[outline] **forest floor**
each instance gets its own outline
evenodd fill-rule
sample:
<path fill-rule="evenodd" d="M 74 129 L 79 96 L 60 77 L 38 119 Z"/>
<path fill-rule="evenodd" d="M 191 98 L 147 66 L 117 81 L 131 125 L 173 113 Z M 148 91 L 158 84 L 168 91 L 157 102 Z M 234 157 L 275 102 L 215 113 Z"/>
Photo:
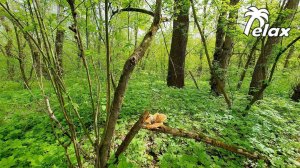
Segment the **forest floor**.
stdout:
<path fill-rule="evenodd" d="M 209 93 L 209 85 L 207 81 L 199 81 L 200 90 L 196 89 L 190 79 L 184 89 L 178 89 L 168 88 L 162 78 L 151 74 L 140 72 L 139 75 L 134 75 L 129 83 L 116 132 L 117 139 L 123 139 L 127 132 L 143 111 L 147 110 L 153 113 L 157 112 L 166 114 L 168 118 L 166 124 L 172 127 L 203 133 L 226 143 L 242 147 L 252 151 L 257 151 L 270 157 L 272 165 L 276 167 L 295 167 L 300 166 L 300 114 L 300 103 L 294 103 L 288 99 L 288 90 L 283 94 L 280 90 L 280 81 L 272 91 L 267 93 L 266 98 L 253 106 L 248 115 L 244 117 L 242 112 L 248 102 L 246 95 L 246 87 L 240 91 L 231 91 L 230 94 L 233 99 L 233 108 L 228 110 L 222 97 L 216 98 Z M 58 145 L 53 134 L 50 121 L 45 112 L 45 107 L 43 99 L 40 95 L 39 89 L 25 90 L 19 82 L 0 81 L 0 167 L 66 167 L 64 149 Z M 182 138 L 176 138 L 168 135 L 155 133 L 145 130 L 141 130 L 131 143 L 125 155 L 121 157 L 119 167 L 263 167 L 262 161 L 255 162 L 227 151 L 199 142 Z M 89 119 L 91 108 L 87 103 L 88 99 L 87 86 L 82 87 L 79 76 L 67 80 L 69 92 L 79 106 L 79 110 L 82 116 Z M 59 107 L 55 100 L 55 95 L 51 94 L 50 98 L 54 112 L 59 114 Z M 105 94 L 102 92 L 101 106 L 103 112 L 105 109 Z M 115 149 L 121 140 L 117 140 L 113 146 Z M 85 120 L 86 124 L 91 125 L 92 121 Z M 46 92 L 51 93 L 51 88 Z"/>

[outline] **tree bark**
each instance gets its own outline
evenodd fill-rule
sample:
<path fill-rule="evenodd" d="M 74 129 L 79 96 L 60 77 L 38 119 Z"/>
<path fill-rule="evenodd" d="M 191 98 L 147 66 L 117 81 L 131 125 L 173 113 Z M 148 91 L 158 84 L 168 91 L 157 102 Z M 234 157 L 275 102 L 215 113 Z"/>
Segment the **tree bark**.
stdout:
<path fill-rule="evenodd" d="M 61 78 L 62 77 L 64 72 L 63 67 L 63 48 L 64 36 L 65 32 L 64 30 L 60 30 L 58 29 L 56 33 L 55 47 L 55 51 L 58 64 L 58 74 Z"/>
<path fill-rule="evenodd" d="M 291 46 L 291 47 L 288 54 L 287 54 L 284 65 L 284 68 L 288 68 L 289 64 L 289 61 L 292 56 L 293 55 L 295 50 L 295 46 Z"/>
<path fill-rule="evenodd" d="M 190 4 L 189 0 L 184 0 L 182 1 L 178 0 L 174 0 L 174 12 L 179 11 L 179 14 L 175 13 L 175 18 L 173 22 L 173 31 L 171 47 L 169 59 L 168 70 L 167 81 L 167 85 L 169 86 L 173 86 L 179 88 L 183 88 L 184 86 L 184 80 L 185 72 L 184 74 L 185 64 L 186 49 L 188 37 L 189 21 L 189 10 Z"/>
<path fill-rule="evenodd" d="M 37 48 L 33 43 L 32 40 L 27 36 L 29 35 L 24 34 L 24 37 L 26 40 L 28 42 L 32 57 L 33 62 L 33 66 L 36 72 L 37 76 L 37 77 L 41 77 L 42 73 L 42 68 L 41 64 L 42 65 L 40 56 L 39 52 Z M 46 71 L 44 67 L 44 72 Z"/>
<path fill-rule="evenodd" d="M 226 73 L 230 58 L 232 54 L 233 44 L 233 36 L 234 36 L 232 32 L 235 30 L 235 27 L 237 19 L 237 15 L 238 9 L 235 7 L 239 1 L 240 0 L 230 0 L 230 5 L 234 7 L 234 9 L 229 12 L 229 15 L 227 19 L 227 12 L 226 10 L 221 13 L 218 20 L 216 36 L 215 53 L 214 52 L 213 67 L 214 71 L 216 72 L 215 75 L 212 75 L 210 80 L 211 90 L 214 94 L 218 96 L 222 94 L 220 89 L 218 88 L 221 87 L 225 88 L 226 78 Z M 217 85 L 216 78 L 218 78 L 220 82 L 220 86 Z M 214 76 L 218 74 L 218 77 Z M 226 33 L 225 29 L 227 29 Z M 226 27 L 223 26 L 225 25 Z"/>
<path fill-rule="evenodd" d="M 254 96 L 261 88 L 263 84 L 263 81 L 265 81 L 267 77 L 268 66 L 268 62 L 272 57 L 272 55 L 276 54 L 277 47 L 280 42 L 282 39 L 282 37 L 269 37 L 262 50 L 256 64 L 252 77 L 248 94 L 252 96 Z M 291 23 L 293 17 L 298 7 L 299 1 L 300 0 L 288 0 L 288 1 L 284 7 L 284 9 L 278 16 L 278 17 L 272 27 L 283 27 L 287 24 Z M 263 94 L 261 94 L 258 98 L 259 100 L 263 98 Z"/>
<path fill-rule="evenodd" d="M 56 31 L 55 48 L 55 55 L 57 59 L 58 65 L 58 74 L 61 78 L 63 75 L 63 45 L 65 34 L 65 30 L 62 28 L 58 27 L 57 31 Z M 63 14 L 62 13 L 63 7 L 59 4 L 57 8 L 57 22 L 60 23 L 63 18 L 62 19 Z"/>

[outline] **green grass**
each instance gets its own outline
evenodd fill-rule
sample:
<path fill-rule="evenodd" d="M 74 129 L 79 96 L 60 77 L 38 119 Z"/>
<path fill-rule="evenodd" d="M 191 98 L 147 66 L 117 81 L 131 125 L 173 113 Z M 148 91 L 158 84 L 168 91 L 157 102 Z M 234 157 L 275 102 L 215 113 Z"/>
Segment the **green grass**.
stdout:
<path fill-rule="evenodd" d="M 232 78 L 230 95 L 234 96 L 234 102 L 232 110 L 228 110 L 222 97 L 217 98 L 209 94 L 208 76 L 197 76 L 200 90 L 196 89 L 188 75 L 185 89 L 174 89 L 166 86 L 163 75 L 158 75 L 154 72 L 138 70 L 131 78 L 118 123 L 113 147 L 114 151 L 117 146 L 133 124 L 144 110 L 148 110 L 153 113 L 158 112 L 168 115 L 167 125 L 191 131 L 200 132 L 232 145 L 241 146 L 251 151 L 256 151 L 270 156 L 273 167 L 299 167 L 300 148 L 299 135 L 300 116 L 299 118 L 300 104 L 288 100 L 288 86 L 280 86 L 284 79 L 279 80 L 267 90 L 266 98 L 254 105 L 252 109 L 246 117 L 241 116 L 248 100 L 246 95 L 249 79 L 246 80 L 241 91 L 235 91 L 234 87 L 237 80 L 234 70 L 230 71 L 228 76 Z M 23 89 L 20 83 L 1 81 L 0 110 L 0 167 L 66 167 L 66 161 L 64 155 L 64 150 L 55 139 L 43 100 L 36 86 L 31 92 Z M 199 142 L 141 130 L 122 157 L 118 167 L 149 167 L 154 166 L 171 167 L 237 167 L 254 166 L 263 167 L 262 162 L 255 162 L 227 151 Z M 86 81 L 81 79 L 81 74 L 74 74 L 66 79 L 67 88 L 75 103 L 79 105 L 79 110 L 87 125 L 92 124 L 91 106 L 87 103 L 89 100 Z M 59 119 L 63 116 L 52 92 L 50 98 L 52 107 Z M 105 93 L 101 93 L 102 110 L 104 110 L 105 100 Z M 46 93 L 51 93 L 51 89 L 47 89 Z M 52 88 L 47 83 L 46 88 Z M 101 119 L 105 117 L 101 112 Z"/>

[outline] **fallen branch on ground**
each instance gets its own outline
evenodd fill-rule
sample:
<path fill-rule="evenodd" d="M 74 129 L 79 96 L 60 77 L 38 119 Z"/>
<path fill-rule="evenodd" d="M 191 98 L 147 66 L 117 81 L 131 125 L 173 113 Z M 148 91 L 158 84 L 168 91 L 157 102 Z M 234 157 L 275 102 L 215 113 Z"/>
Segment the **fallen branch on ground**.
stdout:
<path fill-rule="evenodd" d="M 235 146 L 226 144 L 220 141 L 213 138 L 207 136 L 201 133 L 189 132 L 181 129 L 173 128 L 164 125 L 159 128 L 155 129 L 148 129 L 145 127 L 142 128 L 155 132 L 169 134 L 175 137 L 181 137 L 185 138 L 194 139 L 197 141 L 201 141 L 207 144 L 209 144 L 213 146 L 219 147 L 226 150 L 230 151 L 234 153 L 239 154 L 251 159 L 256 160 L 263 160 L 267 163 L 269 164 L 270 162 L 268 158 L 260 154 L 257 153 L 259 152 L 253 152 L 247 151 L 247 150 L 240 147 Z"/>
<path fill-rule="evenodd" d="M 115 154 L 116 159 L 117 157 L 116 163 L 118 160 L 118 158 L 122 152 L 123 153 L 126 150 L 128 146 L 131 142 L 132 140 L 138 132 L 142 127 L 144 123 L 144 122 L 149 115 L 149 112 L 145 111 L 147 112 L 145 112 L 140 116 L 139 120 L 135 123 L 131 129 L 127 134 L 125 138 L 122 142 L 120 146 L 118 148 Z"/>

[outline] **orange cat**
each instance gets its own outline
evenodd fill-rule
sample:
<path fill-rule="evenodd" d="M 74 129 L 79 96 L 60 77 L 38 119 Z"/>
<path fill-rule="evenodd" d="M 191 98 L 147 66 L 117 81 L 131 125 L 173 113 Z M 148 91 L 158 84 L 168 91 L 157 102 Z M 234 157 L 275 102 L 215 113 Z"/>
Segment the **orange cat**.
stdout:
<path fill-rule="evenodd" d="M 144 122 L 146 125 L 144 126 L 148 129 L 154 129 L 162 126 L 163 124 L 164 126 L 163 122 L 167 119 L 167 116 L 163 114 L 156 113 L 153 115 L 150 114 L 148 117 Z"/>

